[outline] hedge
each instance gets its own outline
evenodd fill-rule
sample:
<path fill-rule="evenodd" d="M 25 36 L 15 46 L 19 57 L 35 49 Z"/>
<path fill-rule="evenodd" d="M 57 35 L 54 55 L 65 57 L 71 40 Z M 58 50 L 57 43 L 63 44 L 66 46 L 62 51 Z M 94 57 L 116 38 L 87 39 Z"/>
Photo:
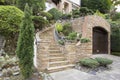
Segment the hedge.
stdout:
<path fill-rule="evenodd" d="M 15 51 L 17 38 L 19 30 L 20 24 L 22 20 L 22 18 L 24 15 L 24 13 L 19 9 L 14 6 L 0 6 L 0 34 L 5 37 L 6 41 L 5 48 L 4 48 L 6 52 L 13 53 Z"/>
<path fill-rule="evenodd" d="M 19 31 L 19 27 L 23 16 L 23 12 L 19 9 L 14 6 L 0 6 L 0 34 L 2 34 L 4 36 L 9 36 L 13 34 L 14 34 Z"/>
<path fill-rule="evenodd" d="M 120 23 L 118 22 L 110 22 L 111 24 L 111 51 L 114 52 L 120 52 Z"/>

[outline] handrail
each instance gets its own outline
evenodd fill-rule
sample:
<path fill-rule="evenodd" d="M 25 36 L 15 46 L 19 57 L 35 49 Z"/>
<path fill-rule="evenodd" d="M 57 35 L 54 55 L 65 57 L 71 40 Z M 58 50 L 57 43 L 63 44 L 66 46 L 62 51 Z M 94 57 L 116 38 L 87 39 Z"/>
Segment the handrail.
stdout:
<path fill-rule="evenodd" d="M 56 42 L 58 42 L 58 40 L 62 40 L 62 38 L 59 34 L 55 28 L 54 31 L 54 37 Z"/>

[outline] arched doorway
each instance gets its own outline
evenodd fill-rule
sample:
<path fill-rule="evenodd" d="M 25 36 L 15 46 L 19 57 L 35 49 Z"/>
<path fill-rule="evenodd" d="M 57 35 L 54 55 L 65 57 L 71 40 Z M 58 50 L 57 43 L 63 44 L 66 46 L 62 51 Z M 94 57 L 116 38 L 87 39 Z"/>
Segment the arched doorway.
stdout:
<path fill-rule="evenodd" d="M 104 29 L 100 27 L 94 27 L 93 30 L 93 54 L 97 54 L 102 53 L 100 54 L 108 53 L 108 32 Z"/>

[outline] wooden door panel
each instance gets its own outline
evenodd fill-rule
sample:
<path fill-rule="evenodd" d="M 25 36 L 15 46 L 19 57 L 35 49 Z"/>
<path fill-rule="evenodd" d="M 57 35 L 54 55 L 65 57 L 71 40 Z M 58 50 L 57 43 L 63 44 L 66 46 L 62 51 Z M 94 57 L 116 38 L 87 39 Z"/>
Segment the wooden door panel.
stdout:
<path fill-rule="evenodd" d="M 105 32 L 100 29 L 101 30 L 97 29 L 93 29 L 93 53 L 108 53 L 108 36 L 107 32 Z"/>

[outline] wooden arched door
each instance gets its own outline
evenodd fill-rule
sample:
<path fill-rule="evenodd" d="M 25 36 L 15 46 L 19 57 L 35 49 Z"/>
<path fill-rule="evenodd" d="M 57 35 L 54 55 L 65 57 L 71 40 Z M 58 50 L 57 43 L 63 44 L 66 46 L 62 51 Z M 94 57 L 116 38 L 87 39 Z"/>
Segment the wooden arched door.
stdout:
<path fill-rule="evenodd" d="M 100 54 L 108 53 L 108 32 L 104 29 L 100 27 L 94 27 L 93 30 L 93 54 L 95 54 L 102 53 Z"/>

